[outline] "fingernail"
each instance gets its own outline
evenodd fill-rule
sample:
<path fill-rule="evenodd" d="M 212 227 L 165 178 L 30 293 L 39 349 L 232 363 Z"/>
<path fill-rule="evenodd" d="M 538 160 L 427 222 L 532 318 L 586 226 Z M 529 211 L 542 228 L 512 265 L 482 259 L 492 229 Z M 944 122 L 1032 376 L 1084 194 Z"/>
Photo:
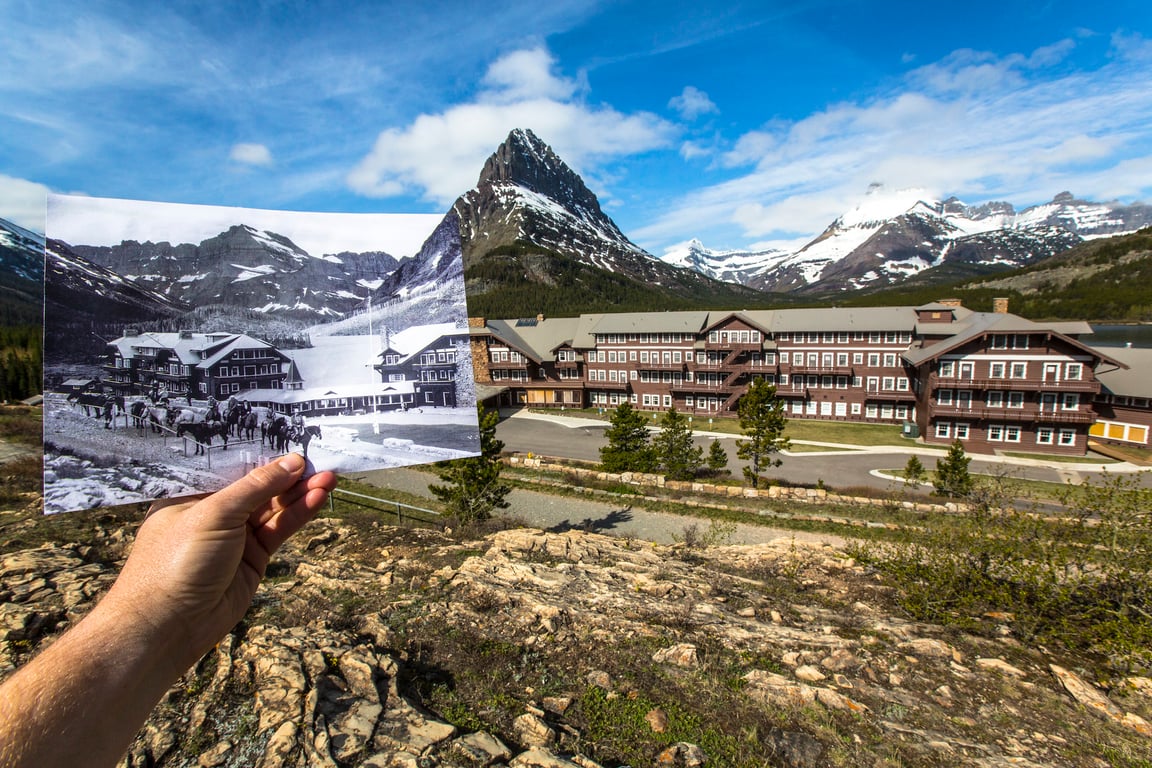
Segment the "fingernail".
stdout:
<path fill-rule="evenodd" d="M 302 455 L 295 453 L 291 453 L 286 455 L 278 461 L 279 466 L 291 473 L 295 473 L 301 470 L 304 466 L 305 462 Z"/>

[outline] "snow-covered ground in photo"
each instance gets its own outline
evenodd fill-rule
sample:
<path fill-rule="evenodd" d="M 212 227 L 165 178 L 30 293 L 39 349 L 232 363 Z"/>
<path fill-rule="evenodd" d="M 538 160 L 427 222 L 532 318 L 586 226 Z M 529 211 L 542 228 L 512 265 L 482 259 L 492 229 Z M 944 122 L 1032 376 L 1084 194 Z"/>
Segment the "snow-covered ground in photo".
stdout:
<path fill-rule="evenodd" d="M 196 456 L 194 442 L 167 432 L 155 434 L 149 429 L 136 429 L 128 416 L 116 416 L 111 429 L 105 429 L 103 419 L 86 416 L 82 408 L 69 404 L 63 395 L 51 393 L 45 398 L 44 421 L 45 452 L 44 501 L 47 514 L 217 491 L 253 467 L 274 460 L 278 454 L 261 442 L 258 432 L 254 441 L 230 440 L 226 451 L 216 438 L 206 455 Z M 322 436 L 311 441 L 307 449 L 311 469 L 319 471 L 355 472 L 455 459 L 479 454 L 479 441 L 476 411 L 472 406 L 461 408 L 430 408 L 362 415 L 312 417 L 307 424 L 321 428 Z M 301 446 L 292 444 L 290 450 L 301 451 Z"/>

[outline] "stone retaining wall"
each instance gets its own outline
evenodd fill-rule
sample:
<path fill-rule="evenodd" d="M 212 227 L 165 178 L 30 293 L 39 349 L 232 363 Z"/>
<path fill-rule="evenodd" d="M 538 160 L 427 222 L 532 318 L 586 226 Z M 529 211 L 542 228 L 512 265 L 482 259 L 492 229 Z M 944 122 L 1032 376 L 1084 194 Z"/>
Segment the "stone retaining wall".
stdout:
<path fill-rule="evenodd" d="M 761 489 L 693 481 L 680 481 L 668 480 L 661 474 L 635 472 L 611 473 L 600 470 L 558 463 L 546 457 L 512 455 L 503 460 L 510 465 L 547 471 L 565 473 L 602 482 L 616 482 L 643 487 L 656 487 L 671 490 L 697 493 L 730 498 L 753 498 L 782 500 L 816 504 L 846 504 L 876 506 L 899 505 L 905 509 L 923 512 L 960 512 L 964 505 L 953 503 L 937 504 L 868 497 L 850 496 L 831 493 L 821 488 L 800 488 L 773 486 Z"/>

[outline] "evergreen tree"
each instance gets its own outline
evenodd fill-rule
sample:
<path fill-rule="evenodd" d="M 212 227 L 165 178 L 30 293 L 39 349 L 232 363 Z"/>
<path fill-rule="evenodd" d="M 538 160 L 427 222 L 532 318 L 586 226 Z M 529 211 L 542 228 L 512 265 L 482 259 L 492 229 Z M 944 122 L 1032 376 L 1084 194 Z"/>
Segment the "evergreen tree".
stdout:
<path fill-rule="evenodd" d="M 600 448 L 601 463 L 606 472 L 650 472 L 654 470 L 657 462 L 655 454 L 649 440 L 647 420 L 643 414 L 635 410 L 628 401 L 619 404 L 610 419 L 611 425 L 606 431 L 607 445 Z"/>
<path fill-rule="evenodd" d="M 960 440 L 955 439 L 945 457 L 937 460 L 934 481 L 936 495 L 953 498 L 962 498 L 970 494 L 973 488 L 973 479 L 968 471 L 971 458 L 967 456 Z"/>
<path fill-rule="evenodd" d="M 904 482 L 905 486 L 914 485 L 923 482 L 926 476 L 926 469 L 921 461 L 916 455 L 911 455 L 904 469 Z"/>
<path fill-rule="evenodd" d="M 707 465 L 710 470 L 716 473 L 723 471 L 728 466 L 729 457 L 718 439 L 714 439 L 710 447 L 707 461 Z"/>
<path fill-rule="evenodd" d="M 481 456 L 437 463 L 438 475 L 445 485 L 429 485 L 429 490 L 446 505 L 462 524 L 488 519 L 493 509 L 506 509 L 509 505 L 505 498 L 512 488 L 499 480 L 502 467 L 499 456 L 505 444 L 495 436 L 499 415 L 496 410 L 487 410 L 477 404 Z"/>
<path fill-rule="evenodd" d="M 786 419 L 783 401 L 776 397 L 776 388 L 763 379 L 754 379 L 746 392 L 736 404 L 741 430 L 748 440 L 737 441 L 737 456 L 751 463 L 744 468 L 744 476 L 753 488 L 758 488 L 760 469 L 771 466 L 779 466 L 782 460 L 771 458 L 774 453 L 789 448 L 790 442 L 785 435 Z"/>
<path fill-rule="evenodd" d="M 661 430 L 653 440 L 653 446 L 657 459 L 664 470 L 667 477 L 674 480 L 691 480 L 696 476 L 703 463 L 703 449 L 693 444 L 693 433 L 686 416 L 680 413 L 673 406 L 661 419 Z"/>

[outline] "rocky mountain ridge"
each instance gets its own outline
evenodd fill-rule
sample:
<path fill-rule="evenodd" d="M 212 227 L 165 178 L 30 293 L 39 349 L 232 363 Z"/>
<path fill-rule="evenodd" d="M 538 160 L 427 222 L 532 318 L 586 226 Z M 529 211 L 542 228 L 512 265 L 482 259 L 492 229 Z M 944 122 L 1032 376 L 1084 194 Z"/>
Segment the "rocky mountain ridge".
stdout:
<path fill-rule="evenodd" d="M 598 200 L 576 173 L 530 130 L 516 128 L 486 162 L 475 187 L 458 198 L 451 209 L 458 216 L 469 299 L 484 311 L 498 297 L 506 299 L 498 314 L 508 316 L 556 310 L 561 302 L 575 311 L 594 311 L 637 301 L 642 294 L 653 307 L 670 302 L 701 302 L 715 297 L 729 302 L 755 296 L 755 292 L 663 263 L 632 243 L 602 210 Z"/>
<path fill-rule="evenodd" d="M 282 235 L 239 224 L 198 244 L 180 244 L 127 241 L 115 246 L 71 245 L 72 252 L 147 289 L 189 306 L 228 305 L 306 319 L 340 318 L 365 299 L 378 282 L 396 269 L 399 263 L 390 254 L 378 253 L 313 256 Z"/>
<path fill-rule="evenodd" d="M 245 622 L 168 692 L 121 765 L 278 766 L 514 766 L 518 768 L 594 768 L 598 766 L 851 766 L 873 764 L 982 766 L 1104 766 L 1101 754 L 1147 760 L 1152 754 L 1152 680 L 1134 675 L 1101 689 L 1088 669 L 1076 670 L 1013 634 L 1009 617 L 983 617 L 995 630 L 978 635 L 907 621 L 891 611 L 885 588 L 836 548 L 787 541 L 760 546 L 665 547 L 577 531 L 506 530 L 478 539 L 456 539 L 431 531 L 397 529 L 364 517 L 317 520 L 277 556 Z M 0 675 L 5 675 L 85 611 L 108 585 L 131 539 L 129 519 L 107 514 L 75 526 L 82 539 L 0 551 Z M 7 512 L 0 521 L 8 537 L 28 539 L 31 530 Z"/>
<path fill-rule="evenodd" d="M 1052 202 L 1018 211 L 1008 202 L 992 202 L 971 206 L 954 197 L 941 201 L 927 197 L 923 190 L 889 190 L 874 184 L 860 204 L 830 224 L 822 233 L 797 250 L 712 251 L 697 240 L 663 255 L 665 261 L 767 291 L 792 291 L 811 294 L 874 289 L 896 285 L 915 277 L 918 282 L 942 282 L 1023 267 L 1067 250 L 1086 239 L 1131 232 L 1152 223 L 1152 206 L 1095 203 L 1078 199 L 1066 191 L 1055 196 Z"/>
<path fill-rule="evenodd" d="M 0 321 L 10 325 L 26 324 L 39 325 L 42 321 L 42 300 L 45 242 L 43 236 L 37 234 L 4 219 L 0 218 L 0 292 L 3 308 Z"/>

